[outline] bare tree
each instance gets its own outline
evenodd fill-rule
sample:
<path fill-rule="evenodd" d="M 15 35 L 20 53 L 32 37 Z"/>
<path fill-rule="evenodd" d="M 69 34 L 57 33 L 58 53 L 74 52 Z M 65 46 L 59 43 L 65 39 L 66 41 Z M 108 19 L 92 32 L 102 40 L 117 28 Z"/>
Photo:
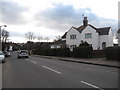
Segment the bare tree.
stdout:
<path fill-rule="evenodd" d="M 28 32 L 26 33 L 25 34 L 25 38 L 26 38 L 30 41 L 34 40 L 36 37 L 35 37 L 33 32 Z"/>
<path fill-rule="evenodd" d="M 44 40 L 47 40 L 47 43 L 50 38 L 49 37 L 45 37 Z"/>
<path fill-rule="evenodd" d="M 44 39 L 43 38 L 42 36 L 38 36 L 37 38 L 39 41 L 39 42 Z"/>
<path fill-rule="evenodd" d="M 1 32 L 1 37 L 2 35 L 1 39 L 2 37 L 2 42 L 5 42 L 6 44 L 6 40 L 7 41 L 9 36 L 9 32 L 3 29 Z"/>
<path fill-rule="evenodd" d="M 55 36 L 54 43 L 56 41 L 61 40 L 61 36 L 59 35 L 57 36 Z"/>

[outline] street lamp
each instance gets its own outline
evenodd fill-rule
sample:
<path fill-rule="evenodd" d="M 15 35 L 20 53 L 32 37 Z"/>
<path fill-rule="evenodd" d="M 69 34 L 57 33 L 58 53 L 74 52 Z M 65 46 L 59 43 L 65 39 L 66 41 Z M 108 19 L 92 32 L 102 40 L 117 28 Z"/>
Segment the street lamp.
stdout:
<path fill-rule="evenodd" d="M 2 47 L 1 36 L 1 27 L 7 27 L 7 25 L 1 25 L 0 28 L 0 49 L 2 52 Z"/>

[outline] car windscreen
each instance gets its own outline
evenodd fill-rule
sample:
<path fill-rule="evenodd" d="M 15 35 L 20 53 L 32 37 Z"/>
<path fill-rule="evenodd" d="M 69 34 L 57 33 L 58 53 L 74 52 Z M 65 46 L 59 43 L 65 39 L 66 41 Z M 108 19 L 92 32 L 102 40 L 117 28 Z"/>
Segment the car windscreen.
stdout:
<path fill-rule="evenodd" d="M 29 53 L 26 51 L 22 51 L 19 53 Z"/>

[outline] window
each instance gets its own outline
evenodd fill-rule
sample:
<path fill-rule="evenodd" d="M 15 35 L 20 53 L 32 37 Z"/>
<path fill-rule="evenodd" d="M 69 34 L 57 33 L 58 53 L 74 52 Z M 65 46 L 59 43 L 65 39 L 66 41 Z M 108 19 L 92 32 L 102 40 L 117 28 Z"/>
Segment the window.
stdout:
<path fill-rule="evenodd" d="M 70 35 L 70 39 L 76 39 L 76 35 L 74 34 L 72 35 Z"/>
<path fill-rule="evenodd" d="M 92 33 L 86 33 L 85 35 L 85 39 L 90 38 L 92 38 Z"/>

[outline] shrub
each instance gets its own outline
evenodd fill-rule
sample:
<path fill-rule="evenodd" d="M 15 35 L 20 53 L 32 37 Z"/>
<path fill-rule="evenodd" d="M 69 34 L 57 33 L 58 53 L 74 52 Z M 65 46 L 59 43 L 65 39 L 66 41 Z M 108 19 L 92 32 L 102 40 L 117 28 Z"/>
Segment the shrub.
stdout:
<path fill-rule="evenodd" d="M 87 41 L 83 42 L 79 45 L 79 47 L 84 46 L 91 46 L 86 42 Z"/>

